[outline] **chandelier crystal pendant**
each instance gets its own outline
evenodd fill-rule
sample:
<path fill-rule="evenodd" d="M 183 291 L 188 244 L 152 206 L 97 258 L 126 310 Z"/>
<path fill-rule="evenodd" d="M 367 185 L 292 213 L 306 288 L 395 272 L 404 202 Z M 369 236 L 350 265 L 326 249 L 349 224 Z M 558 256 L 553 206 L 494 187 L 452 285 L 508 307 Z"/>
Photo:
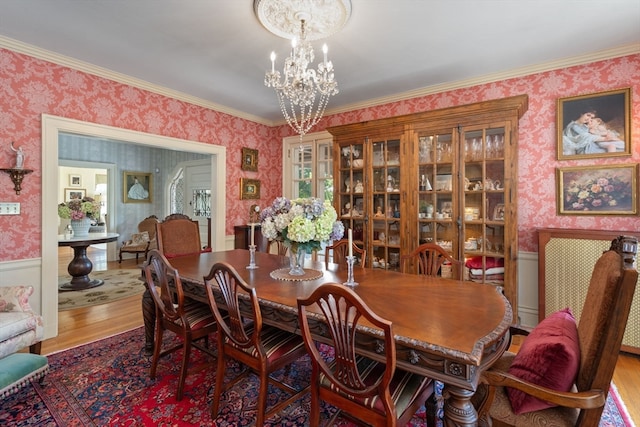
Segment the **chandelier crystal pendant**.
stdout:
<path fill-rule="evenodd" d="M 326 44 L 323 45 L 323 60 L 319 62 L 316 69 L 311 68 L 315 58 L 313 48 L 306 38 L 306 27 L 307 17 L 302 13 L 298 13 L 301 24 L 299 38 L 292 39 L 292 47 L 290 56 L 286 58 L 282 74 L 275 69 L 276 52 L 271 52 L 271 71 L 267 71 L 265 77 L 265 86 L 275 88 L 281 110 L 288 124 L 299 134 L 301 139 L 322 117 L 330 97 L 339 92 L 332 62 L 327 59 L 328 48 Z"/>

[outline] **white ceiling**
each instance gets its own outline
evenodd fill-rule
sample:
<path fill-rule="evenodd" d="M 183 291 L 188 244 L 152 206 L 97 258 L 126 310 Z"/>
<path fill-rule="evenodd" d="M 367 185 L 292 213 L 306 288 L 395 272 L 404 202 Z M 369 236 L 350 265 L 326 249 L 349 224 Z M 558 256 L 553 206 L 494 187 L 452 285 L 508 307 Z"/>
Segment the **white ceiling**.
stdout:
<path fill-rule="evenodd" d="M 325 40 L 329 47 L 329 58 L 333 61 L 340 92 L 329 101 L 328 112 L 334 112 L 369 104 L 464 85 L 470 82 L 496 80 L 511 76 L 640 51 L 640 0 L 352 0 L 352 15 L 343 30 Z M 264 73 L 270 66 L 269 55 L 273 49 L 282 59 L 290 48 L 289 42 L 270 33 L 261 26 L 253 12 L 253 0 L 0 0 L 0 46 L 31 53 L 44 51 L 46 59 L 91 69 L 99 74 L 121 75 L 191 97 L 222 110 L 267 123 L 276 123 L 282 120 L 275 93 L 264 85 Z M 322 41 L 313 42 L 318 59 Z"/>

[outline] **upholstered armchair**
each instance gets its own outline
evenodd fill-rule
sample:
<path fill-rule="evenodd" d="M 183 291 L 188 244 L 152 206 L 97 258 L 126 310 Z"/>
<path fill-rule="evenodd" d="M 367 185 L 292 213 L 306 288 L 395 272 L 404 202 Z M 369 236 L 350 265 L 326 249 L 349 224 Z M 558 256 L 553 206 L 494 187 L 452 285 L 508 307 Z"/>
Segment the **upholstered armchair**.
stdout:
<path fill-rule="evenodd" d="M 47 357 L 39 355 L 44 332 L 42 317 L 33 312 L 28 301 L 34 290 L 33 286 L 11 286 L 7 287 L 0 287 L 0 400 L 14 393 L 31 381 L 42 379 L 49 369 Z M 19 351 L 26 347 L 30 348 L 30 353 Z"/>
<path fill-rule="evenodd" d="M 34 312 L 29 304 L 29 297 L 33 294 L 34 288 L 31 286 L 11 286 L 7 287 L 0 287 L 0 359 L 17 352 L 25 347 L 29 347 L 31 353 L 40 353 L 41 342 L 44 335 L 44 329 L 42 317 Z"/>
<path fill-rule="evenodd" d="M 155 215 L 151 215 L 138 224 L 138 233 L 132 234 L 131 239 L 124 242 L 119 251 L 119 263 L 121 263 L 123 253 L 135 253 L 137 263 L 139 254 L 144 254 L 145 260 L 149 251 L 157 247 L 156 240 L 156 225 L 159 221 Z"/>
<path fill-rule="evenodd" d="M 526 335 L 517 354 L 507 352 L 488 370 L 482 373 L 481 384 L 473 399 L 478 409 L 481 426 L 517 426 L 598 427 L 609 390 L 638 279 L 638 272 L 635 266 L 635 256 L 637 252 L 637 238 L 621 236 L 612 241 L 611 248 L 602 255 L 595 264 L 580 318 L 577 323 L 569 308 L 552 313 L 530 331 L 512 327 L 512 334 Z"/>

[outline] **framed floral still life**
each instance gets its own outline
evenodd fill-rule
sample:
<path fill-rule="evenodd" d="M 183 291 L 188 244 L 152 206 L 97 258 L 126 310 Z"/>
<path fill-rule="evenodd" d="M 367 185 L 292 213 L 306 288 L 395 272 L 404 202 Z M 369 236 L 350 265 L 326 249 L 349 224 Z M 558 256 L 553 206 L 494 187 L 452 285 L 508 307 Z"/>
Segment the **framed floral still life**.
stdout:
<path fill-rule="evenodd" d="M 124 203 L 152 203 L 153 185 L 153 177 L 151 173 L 134 172 L 130 171 L 125 171 L 123 174 L 123 197 Z"/>
<path fill-rule="evenodd" d="M 631 137 L 630 88 L 626 88 L 587 95 L 583 95 L 559 99 L 557 107 L 557 154 L 558 160 L 601 157 L 624 156 L 631 156 Z"/>
<path fill-rule="evenodd" d="M 257 172 L 258 168 L 258 150 L 247 148 L 242 148 L 242 161 L 241 168 L 242 170 L 251 171 Z"/>
<path fill-rule="evenodd" d="M 557 168 L 556 172 L 557 192 L 557 209 L 559 215 L 638 215 L 637 184 L 638 164 L 626 164 L 624 165 L 606 165 Z"/>
<path fill-rule="evenodd" d="M 260 199 L 260 181 L 253 179 L 241 178 L 240 185 L 240 199 Z"/>

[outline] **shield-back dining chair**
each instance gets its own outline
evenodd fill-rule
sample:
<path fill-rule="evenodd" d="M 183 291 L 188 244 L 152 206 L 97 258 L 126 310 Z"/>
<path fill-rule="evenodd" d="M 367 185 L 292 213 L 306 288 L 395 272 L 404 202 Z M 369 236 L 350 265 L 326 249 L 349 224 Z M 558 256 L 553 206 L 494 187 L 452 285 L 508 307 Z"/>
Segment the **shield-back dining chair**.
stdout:
<path fill-rule="evenodd" d="M 333 263 L 346 265 L 346 257 L 348 254 L 348 249 L 349 239 L 342 239 L 325 248 L 325 268 L 327 268 L 329 263 L 329 255 L 331 252 L 331 259 Z M 364 269 L 366 261 L 366 249 L 361 249 L 352 241 L 352 247 L 353 253 L 358 255 L 360 259 L 360 266 Z"/>
<path fill-rule="evenodd" d="M 319 425 L 321 400 L 337 407 L 347 415 L 374 426 L 405 426 L 420 407 L 433 392 L 433 383 L 431 379 L 419 375 L 396 369 L 396 353 L 392 323 L 374 313 L 353 290 L 335 283 L 329 283 L 318 287 L 307 299 L 298 299 L 298 312 L 300 327 L 312 364 L 310 426 L 315 427 Z M 360 326 L 366 329 L 372 326 L 384 334 L 377 339 L 384 341 L 380 346 L 384 351 L 385 362 L 374 361 L 356 353 L 356 329 Z M 311 333 L 311 319 L 325 325 L 330 345 L 335 349 L 335 358 L 330 362 L 326 361 L 318 349 Z M 339 413 L 326 425 L 332 425 Z"/>
<path fill-rule="evenodd" d="M 154 348 L 150 372 L 150 378 L 155 378 L 158 364 L 161 357 L 181 349 L 183 350 L 181 367 L 176 397 L 178 401 L 182 399 L 185 381 L 188 373 L 191 348 L 194 347 L 215 358 L 215 352 L 208 347 L 208 336 L 216 331 L 216 322 L 208 304 L 185 298 L 179 273 L 159 250 L 155 249 L 150 251 L 143 268 L 146 285 L 151 294 L 155 304 L 156 318 Z M 172 346 L 163 348 L 163 336 L 166 329 L 180 337 L 180 342 Z M 204 340 L 204 345 L 200 344 L 200 340 Z"/>
<path fill-rule="evenodd" d="M 400 259 L 402 273 L 407 271 L 406 265 L 411 262 L 417 263 L 418 273 L 428 276 L 437 276 L 445 262 L 451 263 L 453 275 L 455 279 L 461 280 L 463 276 L 462 268 L 463 268 L 462 262 L 453 258 L 447 251 L 437 244 L 431 243 L 424 243 L 416 248 L 414 251 L 406 255 L 402 255 Z"/>
<path fill-rule="evenodd" d="M 306 355 L 305 347 L 301 336 L 271 326 L 263 325 L 261 312 L 255 288 L 249 286 L 231 265 L 224 263 L 215 263 L 204 280 L 210 306 L 218 322 L 218 362 L 214 395 L 211 409 L 212 417 L 217 417 L 222 394 L 252 371 L 259 376 L 260 380 L 256 421 L 256 426 L 263 426 L 266 420 L 299 398 L 308 391 L 308 387 L 298 390 L 291 386 L 272 377 L 273 373 Z M 228 383 L 224 384 L 227 358 L 235 359 L 249 368 Z M 290 394 L 288 398 L 277 403 L 267 411 L 268 389 L 270 383 Z M 248 303 L 249 313 L 241 312 L 242 302 Z"/>

